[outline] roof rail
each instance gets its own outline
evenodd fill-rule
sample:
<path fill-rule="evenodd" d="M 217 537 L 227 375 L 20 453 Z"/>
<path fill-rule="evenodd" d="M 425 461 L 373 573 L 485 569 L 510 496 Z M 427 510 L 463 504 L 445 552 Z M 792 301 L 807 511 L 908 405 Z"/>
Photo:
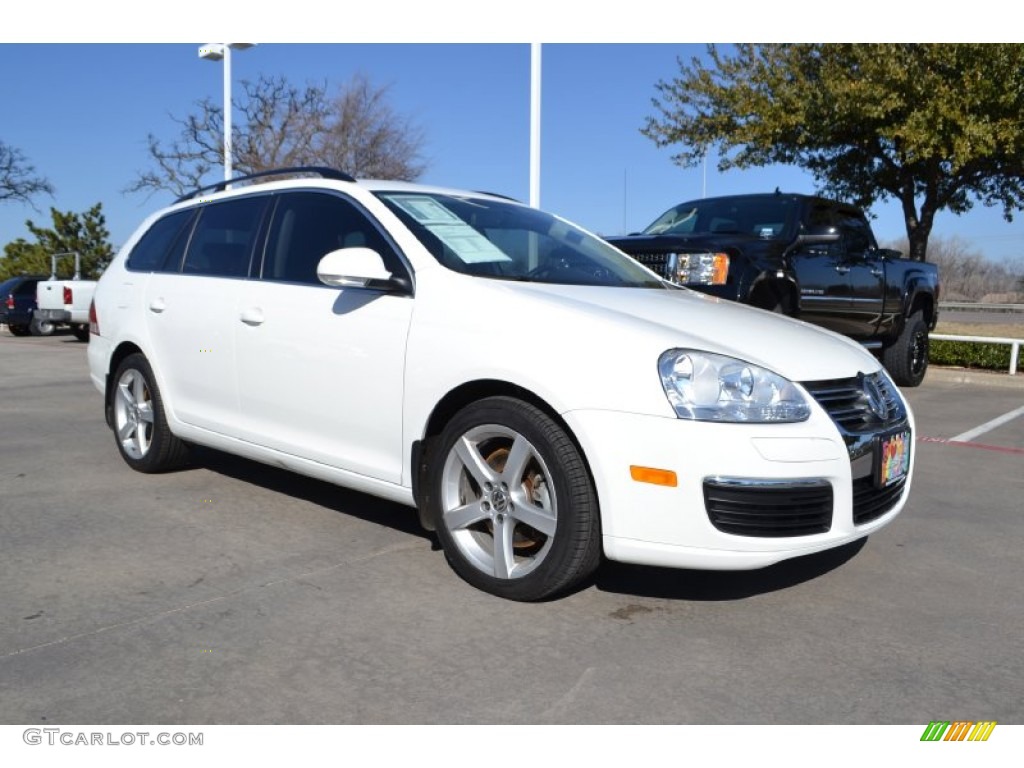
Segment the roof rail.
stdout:
<path fill-rule="evenodd" d="M 475 190 L 478 194 L 482 194 L 511 201 L 513 202 L 520 203 L 521 201 L 514 197 L 505 194 L 486 191 L 484 190 Z"/>
<path fill-rule="evenodd" d="M 224 180 L 217 183 L 201 187 L 178 198 L 175 203 L 183 202 L 193 198 L 202 193 L 208 191 L 218 192 L 226 189 L 228 185 L 264 177 L 304 173 L 309 174 L 317 174 L 323 178 L 343 181 L 354 182 L 354 178 L 348 174 L 328 167 L 318 166 L 299 166 L 267 170 L 247 175 Z"/>

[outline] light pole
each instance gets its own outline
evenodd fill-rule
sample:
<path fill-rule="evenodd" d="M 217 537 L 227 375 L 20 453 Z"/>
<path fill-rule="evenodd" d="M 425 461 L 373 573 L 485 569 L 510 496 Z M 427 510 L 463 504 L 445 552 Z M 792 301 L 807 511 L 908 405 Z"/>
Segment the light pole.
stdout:
<path fill-rule="evenodd" d="M 532 207 L 539 208 L 540 204 L 540 170 L 541 110 L 541 43 L 531 43 L 531 88 L 530 131 L 530 197 L 529 202 Z"/>
<path fill-rule="evenodd" d="M 199 58 L 215 61 L 223 60 L 224 120 L 224 135 L 223 139 L 224 151 L 224 177 L 225 181 L 231 180 L 233 174 L 232 161 L 232 146 L 231 142 L 232 126 L 231 77 L 231 49 L 242 50 L 255 46 L 253 43 L 212 43 L 199 47 L 198 52 Z"/>

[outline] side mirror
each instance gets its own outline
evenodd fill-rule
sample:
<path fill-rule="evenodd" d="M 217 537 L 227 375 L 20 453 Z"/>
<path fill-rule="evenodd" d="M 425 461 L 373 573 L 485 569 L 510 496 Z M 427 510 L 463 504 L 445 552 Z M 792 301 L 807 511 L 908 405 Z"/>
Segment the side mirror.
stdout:
<path fill-rule="evenodd" d="M 335 250 L 324 255 L 318 263 L 317 272 L 318 279 L 326 285 L 337 287 L 347 287 L 364 288 L 394 292 L 409 292 L 408 281 L 403 278 L 397 278 L 385 268 L 382 257 L 373 249 L 362 247 L 354 247 Z"/>

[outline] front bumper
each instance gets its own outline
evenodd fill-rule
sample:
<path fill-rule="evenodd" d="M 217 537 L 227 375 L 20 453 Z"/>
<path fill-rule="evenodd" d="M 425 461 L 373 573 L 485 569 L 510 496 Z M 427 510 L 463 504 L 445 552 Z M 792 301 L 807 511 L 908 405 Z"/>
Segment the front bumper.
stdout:
<path fill-rule="evenodd" d="M 864 488 L 871 485 L 873 452 L 863 453 L 853 460 L 833 421 L 817 408 L 808 421 L 795 424 L 719 424 L 605 411 L 574 411 L 563 415 L 582 445 L 596 484 L 601 511 L 604 552 L 609 559 L 650 565 L 715 570 L 738 570 L 759 568 L 787 559 L 840 546 L 867 536 L 890 523 L 903 508 L 910 488 L 915 450 L 911 450 L 910 467 L 901 488 L 891 490 L 876 514 L 861 524 L 855 523 L 855 505 L 860 519 L 864 520 Z M 786 486 L 832 487 L 831 515 L 826 526 L 805 535 L 738 535 L 718 529 L 709 515 L 705 495 L 706 483 L 714 486 L 738 483 L 752 488 Z M 678 479 L 675 487 L 636 482 L 631 476 L 631 465 L 673 471 Z M 913 418 L 908 410 L 907 422 L 913 434 Z"/>

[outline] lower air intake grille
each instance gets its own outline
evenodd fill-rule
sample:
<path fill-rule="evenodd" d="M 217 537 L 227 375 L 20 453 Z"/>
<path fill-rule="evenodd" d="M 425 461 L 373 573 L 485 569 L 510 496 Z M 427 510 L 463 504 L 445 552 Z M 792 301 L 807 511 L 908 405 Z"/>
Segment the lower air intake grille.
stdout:
<path fill-rule="evenodd" d="M 903 479 L 886 488 L 879 489 L 874 485 L 873 479 L 869 476 L 853 480 L 853 517 L 855 525 L 863 525 L 882 516 L 896 505 L 902 494 L 907 480 Z"/>
<path fill-rule="evenodd" d="M 733 535 L 763 537 L 783 537 L 806 536 L 828 532 L 831 528 L 833 504 L 832 485 L 825 481 L 805 483 L 771 483 L 759 484 L 755 481 L 706 480 L 703 487 L 706 509 L 710 520 L 716 529 Z"/>

